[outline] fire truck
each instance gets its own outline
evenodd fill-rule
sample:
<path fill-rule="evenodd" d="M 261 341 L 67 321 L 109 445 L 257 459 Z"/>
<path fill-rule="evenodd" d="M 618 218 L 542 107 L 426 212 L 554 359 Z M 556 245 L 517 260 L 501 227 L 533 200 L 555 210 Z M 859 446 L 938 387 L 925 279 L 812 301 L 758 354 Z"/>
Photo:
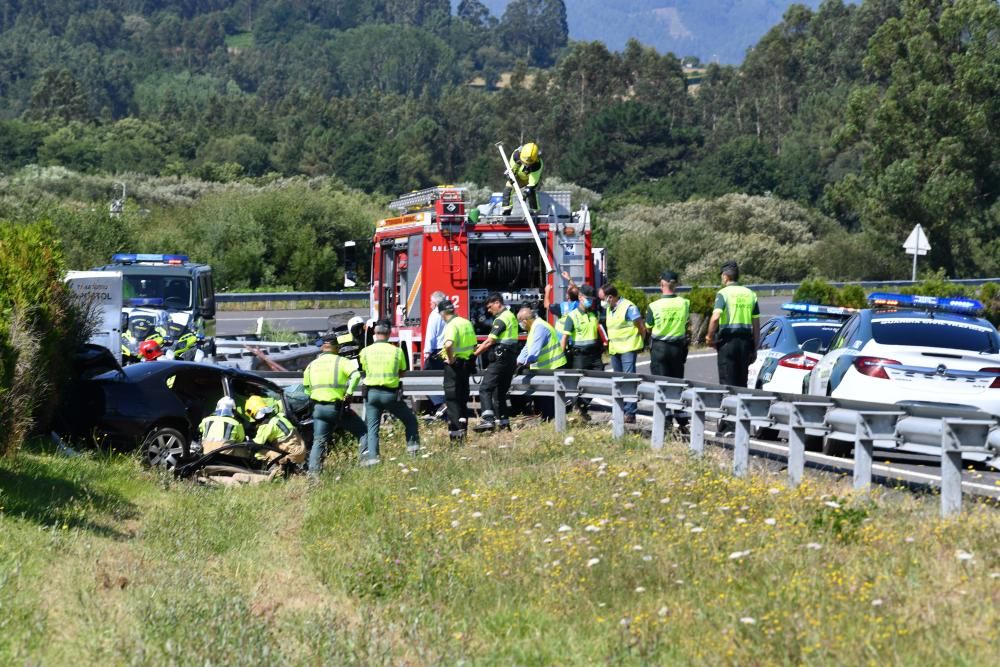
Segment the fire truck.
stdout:
<path fill-rule="evenodd" d="M 499 215 L 499 194 L 488 205 L 472 206 L 464 189 L 445 185 L 410 193 L 390 203 L 389 207 L 400 214 L 377 222 L 373 239 L 370 301 L 372 318 L 392 321 L 394 338 L 410 352 L 411 363 L 418 364 L 424 344 L 423 335 L 432 293 L 440 290 L 453 300 L 458 314 L 471 320 L 480 339 L 487 335 L 493 322 L 485 307 L 488 294 L 498 291 L 513 308 L 525 302 L 541 307 L 546 285 L 553 285 L 553 299 L 562 299 L 568 282 L 561 275 L 565 270 L 576 284 L 601 284 L 603 250 L 592 248 L 590 215 L 586 207 L 573 212 L 569 192 L 539 192 L 539 212 L 528 218 L 518 202 L 509 215 Z"/>

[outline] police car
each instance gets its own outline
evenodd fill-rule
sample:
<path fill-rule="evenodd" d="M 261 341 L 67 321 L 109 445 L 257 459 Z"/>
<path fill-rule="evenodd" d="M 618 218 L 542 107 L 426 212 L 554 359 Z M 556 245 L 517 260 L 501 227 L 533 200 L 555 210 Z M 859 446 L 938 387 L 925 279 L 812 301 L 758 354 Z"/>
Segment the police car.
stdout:
<path fill-rule="evenodd" d="M 870 308 L 861 310 L 850 318 L 837 333 L 829 350 L 814 366 L 808 382 L 808 393 L 878 403 L 970 406 L 1000 416 L 1000 335 L 991 323 L 976 316 L 984 306 L 974 299 L 874 293 L 869 296 Z"/>
<path fill-rule="evenodd" d="M 748 387 L 783 393 L 803 393 L 805 380 L 846 319 L 858 311 L 854 309 L 804 303 L 786 303 L 781 308 L 789 314 L 769 320 L 762 325 L 756 360 L 751 364 L 748 374 Z"/>

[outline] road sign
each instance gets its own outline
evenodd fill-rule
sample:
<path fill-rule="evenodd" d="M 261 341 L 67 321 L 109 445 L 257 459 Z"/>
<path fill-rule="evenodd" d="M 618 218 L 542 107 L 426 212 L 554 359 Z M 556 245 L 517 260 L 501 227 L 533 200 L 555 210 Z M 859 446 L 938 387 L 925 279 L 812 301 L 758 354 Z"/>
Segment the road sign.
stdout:
<path fill-rule="evenodd" d="M 920 224 L 917 224 L 912 231 L 903 245 L 906 253 L 913 255 L 912 281 L 916 281 L 917 269 L 917 258 L 921 255 L 926 255 L 930 248 L 929 242 Z"/>

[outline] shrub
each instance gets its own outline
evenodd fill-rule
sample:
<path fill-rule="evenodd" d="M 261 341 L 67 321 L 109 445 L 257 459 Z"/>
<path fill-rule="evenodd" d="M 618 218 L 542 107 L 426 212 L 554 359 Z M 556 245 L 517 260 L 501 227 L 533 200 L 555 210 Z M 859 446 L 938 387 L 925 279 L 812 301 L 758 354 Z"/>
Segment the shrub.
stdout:
<path fill-rule="evenodd" d="M 838 288 L 825 281 L 820 279 L 804 280 L 796 290 L 793 297 L 794 301 L 818 304 L 834 305 L 838 303 Z"/>

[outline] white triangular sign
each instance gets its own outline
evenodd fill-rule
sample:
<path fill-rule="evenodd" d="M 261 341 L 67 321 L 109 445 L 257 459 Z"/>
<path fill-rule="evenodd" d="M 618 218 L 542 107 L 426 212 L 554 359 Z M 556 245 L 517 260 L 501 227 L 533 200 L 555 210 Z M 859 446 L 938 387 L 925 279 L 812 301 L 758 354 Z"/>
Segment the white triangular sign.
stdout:
<path fill-rule="evenodd" d="M 903 246 L 907 254 L 926 255 L 930 247 L 928 239 L 923 230 L 921 225 L 917 224 L 914 228 L 904 243 Z"/>

